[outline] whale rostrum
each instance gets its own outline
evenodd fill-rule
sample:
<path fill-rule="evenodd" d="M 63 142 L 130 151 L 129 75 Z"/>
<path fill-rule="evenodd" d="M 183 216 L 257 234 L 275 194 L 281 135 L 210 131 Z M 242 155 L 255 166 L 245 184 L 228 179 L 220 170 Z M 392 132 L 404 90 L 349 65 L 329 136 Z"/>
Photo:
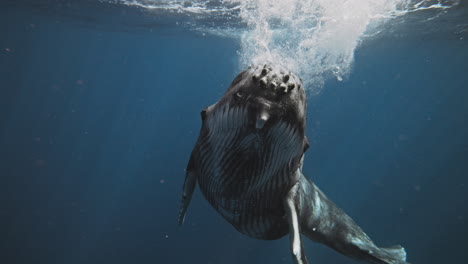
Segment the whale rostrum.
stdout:
<path fill-rule="evenodd" d="M 290 250 L 295 264 L 303 264 L 308 263 L 302 240 L 303 236 L 328 246 L 345 255 L 371 263 L 384 264 L 407 264 L 405 250 L 400 246 L 385 248 L 377 247 L 368 236 L 343 210 L 338 207 L 308 178 L 304 176 L 302 169 L 304 154 L 310 145 L 305 134 L 306 122 L 306 94 L 298 77 L 289 71 L 278 66 L 265 65 L 250 67 L 238 75 L 218 102 L 201 111 L 202 126 L 187 166 L 178 224 L 182 226 L 194 189 L 197 184 L 207 201 L 238 231 L 253 238 L 268 240 L 277 239 L 289 234 L 290 240 Z"/>

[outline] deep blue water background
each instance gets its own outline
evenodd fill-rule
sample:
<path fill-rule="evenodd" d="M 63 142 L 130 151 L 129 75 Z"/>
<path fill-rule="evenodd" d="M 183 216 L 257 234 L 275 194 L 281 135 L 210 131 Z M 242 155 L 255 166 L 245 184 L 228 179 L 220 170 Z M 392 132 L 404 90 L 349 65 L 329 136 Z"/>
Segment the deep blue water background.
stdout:
<path fill-rule="evenodd" d="M 275 241 L 254 240 L 238 233 L 211 208 L 198 191 L 194 195 L 184 226 L 179 228 L 176 223 L 185 167 L 200 127 L 199 110 L 219 99 L 239 69 L 236 51 L 241 47 L 236 40 L 196 34 L 179 29 L 154 28 L 142 30 L 123 30 L 118 27 L 93 25 L 93 21 L 67 18 L 9 3 L 0 8 L 0 263 L 214 263 L 291 263 L 287 238 Z M 384 37 L 365 43 L 357 52 L 352 73 L 345 82 L 329 81 L 319 95 L 309 95 L 307 133 L 312 145 L 306 154 L 304 171 L 323 191 L 356 220 L 379 246 L 402 244 L 406 248 L 410 263 L 465 263 L 468 256 L 468 191 L 468 41 L 447 33 L 404 38 Z M 306 240 L 305 247 L 310 263 L 357 263 L 325 247 Z"/>

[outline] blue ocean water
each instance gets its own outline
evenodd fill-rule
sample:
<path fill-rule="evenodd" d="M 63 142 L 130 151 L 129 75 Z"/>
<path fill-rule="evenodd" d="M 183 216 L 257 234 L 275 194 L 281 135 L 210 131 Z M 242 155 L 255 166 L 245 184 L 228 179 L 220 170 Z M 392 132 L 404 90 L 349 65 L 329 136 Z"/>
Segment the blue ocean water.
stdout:
<path fill-rule="evenodd" d="M 126 5 L 119 1 L 1 1 L 0 7 L 0 263 L 67 263 L 291 263 L 287 237 L 274 241 L 255 240 L 240 234 L 209 206 L 200 193 L 196 190 L 183 227 L 176 226 L 185 167 L 200 127 L 200 110 L 217 101 L 243 66 L 239 58 L 242 45 L 235 33 L 245 26 L 240 22 L 199 19 L 180 12 L 152 13 L 145 8 Z M 405 246 L 410 263 L 465 263 L 468 256 L 468 180 L 468 16 L 466 3 L 460 2 L 452 8 L 426 17 L 427 13 L 405 17 L 358 46 L 348 75 L 342 81 L 327 77 L 319 91 L 308 94 L 308 121 L 307 134 L 311 144 L 304 161 L 304 173 L 341 207 L 381 246 L 400 244 Z M 357 263 L 326 247 L 304 239 L 306 252 L 311 263 Z M 217 23 L 231 29 L 235 36 L 219 34 L 224 29 L 210 26 Z"/>

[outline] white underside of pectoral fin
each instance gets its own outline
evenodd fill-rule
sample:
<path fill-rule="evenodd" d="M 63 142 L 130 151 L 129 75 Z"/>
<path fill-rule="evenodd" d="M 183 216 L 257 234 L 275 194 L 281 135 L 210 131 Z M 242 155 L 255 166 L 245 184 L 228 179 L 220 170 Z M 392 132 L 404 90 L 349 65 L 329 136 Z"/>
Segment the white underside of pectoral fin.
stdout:
<path fill-rule="evenodd" d="M 290 233 L 290 247 L 293 259 L 296 264 L 306 264 L 308 263 L 305 255 L 303 251 L 300 228 L 298 206 L 296 201 L 298 201 L 297 197 L 300 186 L 298 181 L 291 189 L 288 193 L 285 202 L 285 208 L 287 213 L 289 225 Z"/>

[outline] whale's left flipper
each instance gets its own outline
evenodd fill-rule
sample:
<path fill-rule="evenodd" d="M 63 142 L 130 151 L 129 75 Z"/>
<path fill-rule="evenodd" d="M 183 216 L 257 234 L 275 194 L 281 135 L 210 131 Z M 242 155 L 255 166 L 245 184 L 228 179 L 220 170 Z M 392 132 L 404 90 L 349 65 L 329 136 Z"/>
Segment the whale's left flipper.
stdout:
<path fill-rule="evenodd" d="M 390 248 L 381 248 L 377 247 L 365 232 L 341 209 L 325 196 L 323 192 L 312 182 L 303 175 L 300 179 L 300 188 L 299 193 L 300 198 L 298 203 L 299 209 L 301 228 L 302 233 L 313 240 L 327 245 L 345 255 L 372 263 L 381 264 L 410 264 L 406 262 L 406 253 L 403 247 L 399 246 L 395 246 Z"/>
<path fill-rule="evenodd" d="M 308 262 L 304 252 L 300 229 L 299 214 L 298 199 L 300 198 L 299 194 L 300 188 L 300 184 L 298 181 L 289 191 L 286 196 L 285 203 L 284 201 L 285 208 L 288 218 L 290 238 L 290 248 L 293 259 L 296 264 L 307 264 Z"/>

